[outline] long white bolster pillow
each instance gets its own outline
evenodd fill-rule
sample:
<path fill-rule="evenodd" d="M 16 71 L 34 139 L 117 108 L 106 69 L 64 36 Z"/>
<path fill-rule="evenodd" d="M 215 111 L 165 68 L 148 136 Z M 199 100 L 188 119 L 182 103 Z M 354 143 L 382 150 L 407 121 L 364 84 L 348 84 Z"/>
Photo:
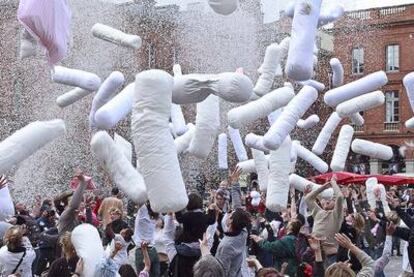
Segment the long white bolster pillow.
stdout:
<path fill-rule="evenodd" d="M 351 147 L 352 151 L 356 153 L 365 155 L 370 157 L 374 159 L 388 160 L 392 158 L 393 156 L 393 151 L 391 147 L 382 144 L 376 143 L 370 141 L 359 139 L 355 139 L 352 143 Z"/>
<path fill-rule="evenodd" d="M 251 173 L 256 173 L 257 171 L 255 166 L 255 162 L 254 159 L 250 159 L 238 163 L 237 166 L 238 167 L 242 170 L 242 172 L 246 174 Z M 270 154 L 264 156 L 268 162 L 270 155 Z"/>
<path fill-rule="evenodd" d="M 135 49 L 139 49 L 142 45 L 142 41 L 140 37 L 136 35 L 127 34 L 121 31 L 106 25 L 98 23 L 96 23 L 91 30 L 94 36 L 101 39 L 121 46 L 128 47 Z"/>
<path fill-rule="evenodd" d="M 150 70 L 139 73 L 136 77 L 133 111 L 131 121 L 132 137 L 140 166 L 140 170 L 144 179 L 152 209 L 156 212 L 174 212 L 184 209 L 188 203 L 188 199 L 173 139 L 170 133 L 168 125 L 171 109 L 171 99 L 173 83 L 173 77 L 164 71 L 158 70 Z"/>
<path fill-rule="evenodd" d="M 263 138 L 265 147 L 271 150 L 275 150 L 282 144 L 284 140 L 287 136 L 295 127 L 298 120 L 303 116 L 313 103 L 317 100 L 318 92 L 312 87 L 308 86 L 304 86 L 300 91 L 288 104 L 283 110 L 281 114 L 276 121 L 270 128 Z"/>
<path fill-rule="evenodd" d="M 59 119 L 48 121 L 39 121 L 33 122 L 18 130 L 0 143 L 0 175 L 5 173 L 14 166 L 26 159 L 47 144 L 57 138 L 65 134 L 66 130 L 64 120 Z"/>
<path fill-rule="evenodd" d="M 275 76 L 278 77 L 283 77 L 284 72 L 282 68 L 282 61 L 286 59 L 288 54 L 290 43 L 290 37 L 286 37 L 279 43 L 280 55 L 280 59 L 279 63 L 277 67 Z"/>
<path fill-rule="evenodd" d="M 254 101 L 248 103 L 230 110 L 227 115 L 229 125 L 234 128 L 238 129 L 260 118 L 264 118 L 271 113 L 276 110 L 287 105 L 291 99 L 295 96 L 293 89 L 289 87 L 282 87 L 271 92 Z"/>
<path fill-rule="evenodd" d="M 187 132 L 180 136 L 176 138 L 175 138 L 174 142 L 177 152 L 177 154 L 179 154 L 187 151 L 192 139 L 193 139 L 195 127 L 194 124 L 190 123 L 187 126 L 188 130 Z"/>
<path fill-rule="evenodd" d="M 298 81 L 305 81 L 311 79 L 313 75 L 314 68 L 313 51 L 313 47 L 308 47 L 315 44 L 317 28 L 321 5 L 322 0 L 298 0 L 296 2 L 294 15 L 292 23 L 292 27 L 290 44 L 286 67 L 287 76 L 292 79 Z"/>
<path fill-rule="evenodd" d="M 376 90 L 381 87 L 388 83 L 388 79 L 384 71 L 378 71 L 355 81 L 336 88 L 332 89 L 325 93 L 324 98 L 324 102 L 331 107 L 335 107 L 339 104 L 345 101 Z"/>
<path fill-rule="evenodd" d="M 280 108 L 276 110 L 271 113 L 267 116 L 270 127 L 271 126 L 276 122 L 277 118 L 281 115 L 283 108 Z"/>
<path fill-rule="evenodd" d="M 265 152 L 266 151 L 270 151 L 264 146 L 263 141 L 263 136 L 260 136 L 253 133 L 250 133 L 246 135 L 245 140 L 245 145 L 248 147 Z"/>
<path fill-rule="evenodd" d="M 342 5 L 338 4 L 335 4 L 331 5 L 326 8 L 321 9 L 321 11 L 318 22 L 318 27 L 320 27 L 336 21 L 344 15 L 345 11 L 344 7 Z"/>
<path fill-rule="evenodd" d="M 368 203 L 371 209 L 375 209 L 376 207 L 376 198 L 374 192 L 376 188 L 377 190 L 378 185 L 378 181 L 377 178 L 373 177 L 369 178 L 368 178 L 365 183 L 366 187 L 366 194 Z"/>
<path fill-rule="evenodd" d="M 59 107 L 63 108 L 70 105 L 88 95 L 92 93 L 92 91 L 87 90 L 80 88 L 75 88 L 66 93 L 65 93 L 57 98 L 56 101 L 56 102 Z"/>
<path fill-rule="evenodd" d="M 132 144 L 123 137 L 119 135 L 116 133 L 114 133 L 114 142 L 116 146 L 120 149 L 123 154 L 131 164 L 132 161 L 133 148 Z"/>
<path fill-rule="evenodd" d="M 289 182 L 289 175 L 291 168 L 291 150 L 292 144 L 291 140 L 289 136 L 287 136 L 284 141 L 279 148 L 275 151 L 271 151 L 269 161 L 269 177 L 266 196 L 266 207 L 270 210 L 274 212 L 279 212 L 287 208 L 290 187 Z"/>
<path fill-rule="evenodd" d="M 214 95 L 210 95 L 207 99 L 202 102 L 197 104 L 197 111 L 195 129 L 194 134 L 188 149 L 188 153 L 200 159 L 206 159 L 213 147 L 216 139 L 219 132 L 220 125 L 219 104 L 219 98 Z"/>
<path fill-rule="evenodd" d="M 278 43 L 271 43 L 266 49 L 263 63 L 260 68 L 260 75 L 253 90 L 256 95 L 262 96 L 268 93 L 272 87 L 277 70 L 280 63 L 281 57 L 280 49 Z"/>
<path fill-rule="evenodd" d="M 413 117 L 409 119 L 405 122 L 406 129 L 407 128 L 414 128 L 414 117 Z"/>
<path fill-rule="evenodd" d="M 15 215 L 15 210 L 13 200 L 10 194 L 10 192 L 8 187 L 6 184 L 6 186 L 0 189 L 0 221 L 4 221 L 8 220 Z"/>
<path fill-rule="evenodd" d="M 174 104 L 183 104 L 198 103 L 204 100 L 211 94 L 218 96 L 229 102 L 241 103 L 249 100 L 253 93 L 253 82 L 245 75 L 234 72 L 226 72 L 215 75 L 199 74 L 191 74 L 174 77 L 174 86 L 172 100 Z"/>
<path fill-rule="evenodd" d="M 80 70 L 67 68 L 60 66 L 55 66 L 52 72 L 52 79 L 54 82 L 71 86 L 82 88 L 86 90 L 95 91 L 98 89 L 101 84 L 101 79 L 95 74 L 88 72 Z"/>
<path fill-rule="evenodd" d="M 388 202 L 386 198 L 386 192 L 385 188 L 383 184 L 378 184 L 378 189 L 380 190 L 381 194 L 380 199 L 382 203 L 384 211 L 384 212 L 386 215 L 391 212 L 391 210 L 389 206 Z"/>
<path fill-rule="evenodd" d="M 244 161 L 248 159 L 247 152 L 243 143 L 240 133 L 240 131 L 229 126 L 228 129 L 228 133 L 234 149 L 239 162 Z"/>
<path fill-rule="evenodd" d="M 385 95 L 380 91 L 376 91 L 374 92 L 368 93 L 354 98 L 341 103 L 336 107 L 336 111 L 340 117 L 347 117 L 359 112 L 368 110 L 383 105 L 385 101 Z"/>
<path fill-rule="evenodd" d="M 338 58 L 333 58 L 330 60 L 330 64 L 332 71 L 332 85 L 334 88 L 342 86 L 344 81 L 344 70 L 342 65 Z"/>
<path fill-rule="evenodd" d="M 403 83 L 406 90 L 407 95 L 409 100 L 412 111 L 414 112 L 414 72 L 407 74 L 403 79 Z"/>
<path fill-rule="evenodd" d="M 173 68 L 173 72 L 174 76 L 182 76 L 182 70 L 180 64 L 174 64 Z"/>
<path fill-rule="evenodd" d="M 323 160 L 307 149 L 301 145 L 299 141 L 293 141 L 292 147 L 294 147 L 296 152 L 296 155 L 307 162 L 311 165 L 318 171 L 321 173 L 325 173 L 327 172 L 329 168 L 328 164 L 323 161 Z"/>
<path fill-rule="evenodd" d="M 343 125 L 340 130 L 337 142 L 332 158 L 330 166 L 332 170 L 332 171 L 336 172 L 339 171 L 343 171 L 345 167 L 345 165 L 350 148 L 354 131 L 354 129 L 349 125 Z"/>
<path fill-rule="evenodd" d="M 238 5 L 238 0 L 208 0 L 208 3 L 209 5 L 214 11 L 215 12 L 222 15 L 228 15 L 232 13 L 237 9 Z"/>
<path fill-rule="evenodd" d="M 146 189 L 143 177 L 137 171 L 128 160 L 121 150 L 112 139 L 105 131 L 99 131 L 91 138 L 91 150 L 95 155 L 100 164 L 103 166 L 111 177 L 112 181 L 122 190 L 129 199 L 138 204 L 143 204 L 147 199 Z"/>
<path fill-rule="evenodd" d="M 124 88 L 121 92 L 116 95 L 109 101 L 97 110 L 94 117 L 95 121 L 97 127 L 101 129 L 109 129 L 115 127 L 117 123 L 123 119 L 131 112 L 133 103 L 133 99 L 135 88 L 135 84 L 131 83 Z"/>
<path fill-rule="evenodd" d="M 302 192 L 305 190 L 306 186 L 311 185 L 312 191 L 316 190 L 321 186 L 308 180 L 298 175 L 294 174 L 290 174 L 289 177 L 289 182 L 291 186 L 292 186 L 297 190 Z M 332 198 L 333 196 L 333 189 L 331 188 L 324 191 L 320 194 L 322 198 Z"/>
<path fill-rule="evenodd" d="M 269 163 L 265 156 L 264 152 L 260 151 L 261 150 L 252 149 L 252 154 L 255 165 L 256 170 L 258 175 L 258 179 L 259 185 L 261 191 L 266 191 L 268 186 L 269 168 Z"/>
<path fill-rule="evenodd" d="M 324 151 L 332 135 L 336 128 L 342 120 L 336 112 L 333 112 L 328 119 L 325 124 L 318 136 L 312 148 L 312 152 L 318 155 L 321 155 Z"/>
<path fill-rule="evenodd" d="M 71 241 L 76 251 L 77 256 L 83 260 L 84 268 L 82 275 L 82 277 L 91 276 L 97 276 L 97 269 L 100 263 L 102 263 L 105 255 L 100 236 L 97 229 L 93 226 L 89 224 L 81 224 L 74 228 L 71 234 Z"/>
<path fill-rule="evenodd" d="M 303 86 L 307 85 L 312 87 L 316 89 L 319 92 L 323 92 L 325 89 L 326 88 L 324 84 L 315 80 L 310 79 L 312 80 L 302 81 L 298 82 L 299 84 Z"/>
<path fill-rule="evenodd" d="M 225 133 L 221 133 L 218 137 L 218 163 L 219 169 L 228 169 L 227 149 L 227 136 Z"/>
<path fill-rule="evenodd" d="M 187 132 L 188 128 L 186 124 L 184 116 L 182 111 L 181 106 L 173 103 L 171 106 L 171 121 L 173 125 L 174 130 L 177 135 L 180 136 L 186 132 Z"/>
<path fill-rule="evenodd" d="M 355 114 L 351 114 L 349 117 L 354 125 L 359 126 L 363 126 L 364 122 L 365 122 L 363 116 L 359 113 L 353 113 Z"/>
<path fill-rule="evenodd" d="M 112 99 L 116 93 L 116 92 L 123 84 L 125 80 L 124 75 L 120 72 L 114 71 L 107 77 L 100 87 L 93 99 L 92 104 L 91 110 L 89 115 L 89 119 L 90 127 L 93 128 L 97 126 L 97 123 L 95 118 L 95 114 L 98 110 Z M 108 122 L 111 116 L 104 112 L 100 118 L 99 124 L 105 127 L 109 126 L 112 122 Z M 106 109 L 112 105 L 111 103 Z"/>
<path fill-rule="evenodd" d="M 298 120 L 297 125 L 296 123 L 297 127 L 298 127 L 305 130 L 312 128 L 318 124 L 320 120 L 319 116 L 315 114 L 313 114 L 304 120 L 302 119 Z"/>

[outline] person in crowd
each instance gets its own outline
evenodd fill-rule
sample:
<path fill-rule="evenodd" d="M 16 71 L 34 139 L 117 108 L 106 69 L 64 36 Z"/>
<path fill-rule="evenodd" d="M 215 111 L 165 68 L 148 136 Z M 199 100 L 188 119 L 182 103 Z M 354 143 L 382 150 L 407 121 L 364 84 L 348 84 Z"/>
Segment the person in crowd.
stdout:
<path fill-rule="evenodd" d="M 61 246 L 63 256 L 59 258 L 52 262 L 47 276 L 50 277 L 70 277 L 74 274 L 79 273 L 76 269 L 79 259 L 77 255 L 76 251 L 71 241 L 71 232 L 66 232 L 60 237 L 59 242 Z"/>
<path fill-rule="evenodd" d="M 109 197 L 104 198 L 101 203 L 98 212 L 98 216 L 101 218 L 102 222 L 102 227 L 105 228 L 107 227 L 105 226 L 111 222 L 111 218 L 110 211 L 114 208 L 123 211 L 123 204 L 122 200 L 117 197 L 119 193 L 119 191 L 117 188 L 113 188 L 112 191 L 111 196 Z"/>
<path fill-rule="evenodd" d="M 110 211 L 111 220 L 108 223 L 105 228 L 105 232 L 104 234 L 103 241 L 104 245 L 108 245 L 114 238 L 116 234 L 120 234 L 122 230 L 127 229 L 129 228 L 128 224 L 123 220 L 123 212 L 120 210 L 116 208 L 112 208 Z"/>
<path fill-rule="evenodd" d="M 2 276 L 8 276 L 13 274 L 18 275 L 21 277 L 32 277 L 32 265 L 35 258 L 36 254 L 29 240 L 25 235 L 26 229 L 24 225 L 21 226 L 17 225 L 9 228 L 6 232 L 4 238 L 4 246 L 0 250 L 0 262 L 1 272 Z"/>

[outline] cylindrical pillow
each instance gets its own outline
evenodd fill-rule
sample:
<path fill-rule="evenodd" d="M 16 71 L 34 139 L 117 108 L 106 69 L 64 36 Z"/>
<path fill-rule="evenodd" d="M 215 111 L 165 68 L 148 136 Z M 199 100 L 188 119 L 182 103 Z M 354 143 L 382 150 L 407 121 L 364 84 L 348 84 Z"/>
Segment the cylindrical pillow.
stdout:
<path fill-rule="evenodd" d="M 228 15 L 232 13 L 237 9 L 238 5 L 238 0 L 208 0 L 208 3 L 209 5 L 213 10 L 215 12 L 222 15 Z"/>
<path fill-rule="evenodd" d="M 246 150 L 243 143 L 240 133 L 240 131 L 229 126 L 228 129 L 228 133 L 230 138 L 237 157 L 239 162 L 244 161 L 248 159 Z"/>
<path fill-rule="evenodd" d="M 8 187 L 6 184 L 6 186 L 0 189 L 0 222 L 8 220 L 15 215 L 15 212 L 13 200 L 10 194 L 10 192 Z M 1 176 L 0 174 L 0 178 L 1 180 Z"/>
<path fill-rule="evenodd" d="M 195 127 L 192 123 L 189 123 L 187 126 L 188 130 L 187 132 L 180 136 L 176 138 L 175 138 L 174 142 L 177 152 L 177 154 L 179 154 L 187 151 L 192 139 L 193 139 Z"/>
<path fill-rule="evenodd" d="M 259 186 L 261 191 L 267 191 L 269 172 L 269 165 L 268 161 L 265 156 L 264 152 L 254 149 L 252 149 L 252 153 L 255 165 L 256 170 L 258 175 L 258 180 Z"/>
<path fill-rule="evenodd" d="M 295 95 L 293 89 L 288 87 L 282 87 L 271 92 L 267 94 L 256 100 L 235 108 L 231 109 L 228 113 L 228 121 L 230 126 L 236 129 L 238 129 L 256 120 L 267 116 L 274 111 L 281 107 L 286 106 L 289 102 Z"/>
<path fill-rule="evenodd" d="M 325 90 L 325 86 L 324 84 L 312 79 L 311 80 L 303 81 L 298 82 L 299 84 L 303 86 L 307 85 L 312 87 L 316 89 L 319 92 L 323 92 Z"/>
<path fill-rule="evenodd" d="M 109 129 L 115 127 L 117 123 L 125 118 L 129 114 L 132 109 L 134 92 L 135 90 L 135 85 L 136 84 L 132 83 L 127 86 L 124 89 L 96 111 L 94 118 L 97 127 L 101 129 Z"/>
<path fill-rule="evenodd" d="M 370 177 L 372 178 L 368 178 L 365 182 L 366 188 L 366 194 L 368 203 L 371 209 L 375 209 L 376 207 L 376 198 L 374 192 L 378 185 L 378 181 L 377 178 L 373 177 Z"/>
<path fill-rule="evenodd" d="M 303 116 L 313 103 L 317 100 L 318 92 L 312 87 L 308 86 L 304 86 L 300 91 L 289 103 L 283 110 L 282 113 L 264 136 L 264 146 L 271 150 L 276 150 L 283 142 L 287 136 L 295 127 L 298 120 Z"/>
<path fill-rule="evenodd" d="M 388 83 L 388 79 L 384 71 L 378 71 L 355 81 L 339 87 L 332 89 L 325 93 L 324 98 L 324 102 L 331 107 L 335 107 L 339 104 L 343 102 L 361 95 L 372 92 Z"/>
<path fill-rule="evenodd" d="M 294 174 L 290 174 L 289 177 L 289 181 L 290 185 L 294 187 L 297 190 L 302 192 L 305 190 L 306 186 L 311 185 L 312 191 L 316 190 L 321 186 L 319 185 L 314 183 L 298 175 Z M 324 191 L 319 195 L 324 198 L 332 198 L 333 196 L 333 189 L 331 188 Z"/>
<path fill-rule="evenodd" d="M 55 66 L 52 72 L 52 79 L 54 82 L 71 86 L 82 88 L 86 90 L 95 91 L 98 89 L 101 84 L 101 79 L 95 74 L 88 72 L 80 70 L 67 68 L 60 66 Z"/>
<path fill-rule="evenodd" d="M 142 45 L 142 41 L 140 37 L 136 35 L 127 34 L 121 31 L 106 25 L 98 23 L 96 23 L 91 30 L 94 36 L 101 39 L 121 46 L 128 47 L 135 49 L 139 49 Z"/>
<path fill-rule="evenodd" d="M 255 207 L 259 206 L 261 198 L 260 193 L 256 191 L 251 191 L 250 194 L 251 200 L 252 198 L 251 203 L 254 208 Z"/>
<path fill-rule="evenodd" d="M 117 91 L 123 84 L 125 80 L 124 75 L 120 72 L 114 71 L 107 77 L 100 87 L 93 99 L 91 110 L 89 116 L 89 123 L 91 128 L 95 128 L 96 126 L 95 112 L 99 109 L 113 98 Z M 110 124 L 108 116 L 102 116 L 100 124 L 106 126 Z M 110 108 L 113 105 L 109 105 Z M 114 102 L 118 103 L 119 101 Z"/>
<path fill-rule="evenodd" d="M 271 113 L 267 116 L 270 127 L 271 126 L 276 122 L 277 118 L 281 115 L 283 108 L 281 108 Z"/>
<path fill-rule="evenodd" d="M 197 104 L 197 109 L 196 122 L 194 134 L 188 149 L 188 153 L 200 159 L 206 159 L 214 145 L 216 139 L 219 132 L 220 124 L 219 105 L 219 101 L 218 97 L 214 95 L 210 95 L 207 99 L 202 102 Z"/>
<path fill-rule="evenodd" d="M 64 121 L 60 119 L 48 121 L 39 121 L 33 122 L 18 130 L 0 143 L 0 175 L 5 173 L 14 166 L 26 159 L 40 149 L 55 139 L 65 134 L 66 129 Z"/>
<path fill-rule="evenodd" d="M 312 148 L 312 152 L 318 155 L 321 155 L 324 151 L 332 135 L 336 128 L 342 120 L 336 112 L 333 112 L 328 119 L 325 124 L 318 136 Z"/>
<path fill-rule="evenodd" d="M 255 168 L 255 163 L 254 159 L 250 159 L 238 163 L 237 166 L 237 167 L 241 169 L 244 174 L 253 173 L 257 173 L 256 166 Z M 268 161 L 270 156 L 271 155 L 265 155 L 266 160 Z"/>
<path fill-rule="evenodd" d="M 354 113 L 349 116 L 353 124 L 357 126 L 363 126 L 364 122 L 365 122 L 364 119 L 360 113 Z"/>
<path fill-rule="evenodd" d="M 173 139 L 169 131 L 168 122 L 171 110 L 171 99 L 173 83 L 174 81 L 171 75 L 161 70 L 150 70 L 139 73 L 136 77 L 133 111 L 131 120 L 132 134 L 135 148 L 140 166 L 140 170 L 144 179 L 152 209 L 156 212 L 175 212 L 184 209 L 188 203 L 188 199 Z"/>
<path fill-rule="evenodd" d="M 406 90 L 407 95 L 409 100 L 412 111 L 414 112 L 414 72 L 407 74 L 403 79 L 403 83 Z"/>
<path fill-rule="evenodd" d="M 173 72 L 174 76 L 182 76 L 182 70 L 180 64 L 174 64 L 173 68 Z"/>
<path fill-rule="evenodd" d="M 305 130 L 312 128 L 318 124 L 320 120 L 318 115 L 314 114 L 305 119 L 306 120 L 300 119 L 297 123 L 297 127 L 298 127 Z"/>
<path fill-rule="evenodd" d="M 333 58 L 330 60 L 330 64 L 332 71 L 332 87 L 334 87 L 334 88 L 342 86 L 344 81 L 344 70 L 342 65 L 338 58 Z"/>
<path fill-rule="evenodd" d="M 393 157 L 393 151 L 391 147 L 382 144 L 376 143 L 370 141 L 359 139 L 355 139 L 352 143 L 351 148 L 353 152 L 364 155 L 368 156 L 374 159 L 389 160 Z"/>
<path fill-rule="evenodd" d="M 263 63 L 260 67 L 260 75 L 253 90 L 256 95 L 262 96 L 268 93 L 272 87 L 276 73 L 278 67 L 280 63 L 281 57 L 280 49 L 277 43 L 273 43 L 267 46 L 265 54 Z"/>
<path fill-rule="evenodd" d="M 385 95 L 380 91 L 376 91 L 374 92 L 365 94 L 343 102 L 336 107 L 336 111 L 340 117 L 347 117 L 352 115 L 352 114 L 371 109 L 383 105 L 385 101 Z"/>
<path fill-rule="evenodd" d="M 305 81 L 312 78 L 314 69 L 313 58 L 313 47 L 308 47 L 315 44 L 317 28 L 321 5 L 322 0 L 298 0 L 296 2 L 294 15 L 292 23 L 292 27 L 290 44 L 286 67 L 287 76 L 292 79 L 298 81 Z"/>
<path fill-rule="evenodd" d="M 343 16 L 345 11 L 343 6 L 339 4 L 332 4 L 326 8 L 321 9 L 321 11 L 318 22 L 318 27 L 324 26 L 337 20 Z"/>
<path fill-rule="evenodd" d="M 182 111 L 181 106 L 173 103 L 171 107 L 171 121 L 173 125 L 174 130 L 177 135 L 180 136 L 186 132 L 187 132 L 188 128 L 186 124 L 184 116 Z"/>
<path fill-rule="evenodd" d="M 63 108 L 70 105 L 88 95 L 92 93 L 92 91 L 87 90 L 80 88 L 76 88 L 60 96 L 56 99 L 56 102 L 59 107 Z"/>
<path fill-rule="evenodd" d="M 245 142 L 246 146 L 251 148 L 254 149 L 262 151 L 268 151 L 268 150 L 263 144 L 263 136 L 261 136 L 251 133 L 249 133 L 245 138 Z"/>
<path fill-rule="evenodd" d="M 343 125 L 340 130 L 335 149 L 332 158 L 330 166 L 332 170 L 332 171 L 336 172 L 344 170 L 352 139 L 354 133 L 354 129 L 349 125 Z"/>
<path fill-rule="evenodd" d="M 266 196 L 266 208 L 274 212 L 281 212 L 282 210 L 287 208 L 289 192 L 289 175 L 291 167 L 291 141 L 289 135 L 281 145 L 276 151 L 271 151 L 269 161 L 269 178 Z"/>
<path fill-rule="evenodd" d="M 245 102 L 249 100 L 253 93 L 253 84 L 249 77 L 246 76 L 246 75 L 235 72 L 226 72 L 218 74 L 219 82 L 214 85 L 212 93 L 229 102 L 240 103 Z"/>
<path fill-rule="evenodd" d="M 414 117 L 411 118 L 405 122 L 406 129 L 407 128 L 414 128 Z"/>
<path fill-rule="evenodd" d="M 102 261 L 105 255 L 100 236 L 97 229 L 93 226 L 89 224 L 81 224 L 74 228 L 71 234 L 71 241 L 76 251 L 77 256 L 83 260 L 83 273 L 80 275 L 83 277 L 89 277 L 96 276 L 98 266 Z"/>
<path fill-rule="evenodd" d="M 147 200 L 146 189 L 143 178 L 133 166 L 108 134 L 104 131 L 99 131 L 91 138 L 91 150 L 95 155 L 100 164 L 104 167 L 114 183 L 123 191 L 128 198 L 137 204 L 142 204 Z"/>
<path fill-rule="evenodd" d="M 221 133 L 218 137 L 218 161 L 219 169 L 228 169 L 227 150 L 227 136 L 225 133 Z"/>
<path fill-rule="evenodd" d="M 292 147 L 294 147 L 296 151 L 296 155 L 304 160 L 310 164 L 318 171 L 321 173 L 325 173 L 328 171 L 329 167 L 325 162 L 313 153 L 301 145 L 299 141 L 293 141 L 293 143 Z"/>

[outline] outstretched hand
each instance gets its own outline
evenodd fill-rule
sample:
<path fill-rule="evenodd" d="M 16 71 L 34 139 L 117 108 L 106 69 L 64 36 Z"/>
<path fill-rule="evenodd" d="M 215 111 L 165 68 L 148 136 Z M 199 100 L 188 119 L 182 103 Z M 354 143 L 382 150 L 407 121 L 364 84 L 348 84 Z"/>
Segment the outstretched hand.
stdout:
<path fill-rule="evenodd" d="M 8 180 L 5 175 L 2 175 L 0 178 L 0 189 L 2 189 L 7 186 L 8 182 Z"/>
<path fill-rule="evenodd" d="M 386 199 L 389 204 L 394 208 L 396 208 L 400 206 L 400 200 L 398 198 L 394 198 L 389 192 L 386 195 Z"/>
<path fill-rule="evenodd" d="M 229 184 L 232 185 L 236 184 L 237 183 L 242 172 L 242 169 L 238 167 L 237 166 L 231 174 L 229 174 Z"/>
<path fill-rule="evenodd" d="M 345 235 L 343 234 L 337 233 L 336 235 L 335 233 L 335 238 L 339 245 L 347 249 L 349 249 L 353 247 L 354 245 L 350 239 Z"/>

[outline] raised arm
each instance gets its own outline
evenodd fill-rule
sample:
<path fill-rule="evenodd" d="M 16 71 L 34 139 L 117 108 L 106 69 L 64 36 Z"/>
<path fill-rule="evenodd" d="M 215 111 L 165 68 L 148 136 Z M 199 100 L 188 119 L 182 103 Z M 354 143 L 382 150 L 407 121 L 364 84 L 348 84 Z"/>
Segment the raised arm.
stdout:
<path fill-rule="evenodd" d="M 240 168 L 236 168 L 229 177 L 230 190 L 232 199 L 232 209 L 235 210 L 235 209 L 242 208 L 240 184 L 238 182 L 240 175 L 242 171 Z"/>
<path fill-rule="evenodd" d="M 319 187 L 315 190 L 311 191 L 311 184 L 306 187 L 305 190 L 310 192 L 304 198 L 307 205 L 311 211 L 313 215 L 314 215 L 322 209 L 317 205 L 316 201 L 319 194 L 327 189 L 332 185 L 329 182 Z"/>

